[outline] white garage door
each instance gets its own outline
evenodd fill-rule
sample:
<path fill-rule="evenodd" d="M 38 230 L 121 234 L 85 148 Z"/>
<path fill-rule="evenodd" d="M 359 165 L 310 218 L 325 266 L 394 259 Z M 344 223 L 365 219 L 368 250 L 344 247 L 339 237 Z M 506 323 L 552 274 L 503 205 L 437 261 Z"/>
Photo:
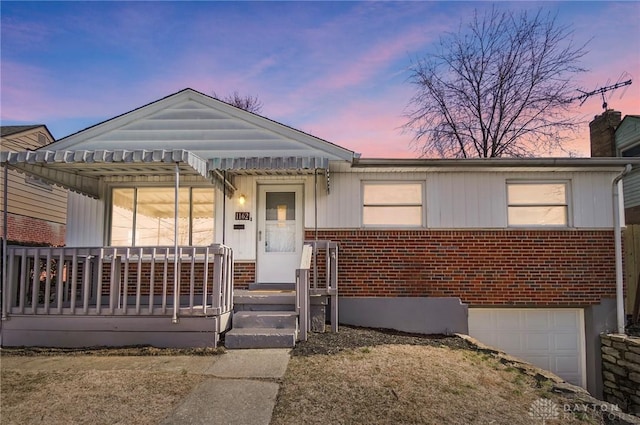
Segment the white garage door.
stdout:
<path fill-rule="evenodd" d="M 511 355 L 518 357 L 541 368 L 549 370 L 569 382 L 586 388 L 586 378 L 584 324 L 583 309 L 493 309 L 469 308 L 469 332 L 471 336 L 486 344 L 500 349 Z"/>

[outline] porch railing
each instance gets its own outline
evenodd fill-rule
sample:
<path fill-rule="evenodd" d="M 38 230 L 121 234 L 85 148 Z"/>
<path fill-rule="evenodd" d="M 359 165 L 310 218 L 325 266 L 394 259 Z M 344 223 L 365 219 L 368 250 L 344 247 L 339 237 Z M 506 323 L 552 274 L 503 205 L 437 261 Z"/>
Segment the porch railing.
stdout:
<path fill-rule="evenodd" d="M 180 316 L 213 316 L 230 312 L 233 308 L 233 256 L 231 248 L 221 245 L 212 245 L 205 247 L 179 247 L 176 255 L 175 247 L 112 247 L 82 248 L 62 247 L 56 248 L 11 246 L 7 248 L 7 277 L 3 285 L 2 319 L 6 319 L 10 314 L 31 315 L 173 315 L 175 306 Z M 178 296 L 174 297 L 175 264 L 177 264 Z"/>
<path fill-rule="evenodd" d="M 299 313 L 300 335 L 302 340 L 306 340 L 306 332 L 310 327 L 309 322 L 310 296 L 330 296 L 330 320 L 332 332 L 338 332 L 338 242 L 326 240 L 309 240 L 304 242 L 305 247 L 310 247 L 309 251 L 303 251 L 303 256 L 300 268 L 296 273 L 297 308 Z M 310 252 L 310 258 L 306 257 Z"/>

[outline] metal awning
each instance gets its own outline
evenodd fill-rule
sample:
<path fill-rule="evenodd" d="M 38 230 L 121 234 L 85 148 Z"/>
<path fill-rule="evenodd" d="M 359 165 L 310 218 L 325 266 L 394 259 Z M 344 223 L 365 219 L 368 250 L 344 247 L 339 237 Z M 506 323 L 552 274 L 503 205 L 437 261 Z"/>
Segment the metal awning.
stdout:
<path fill-rule="evenodd" d="M 177 149 L 175 150 L 138 150 L 52 151 L 46 150 L 15 152 L 0 152 L 0 164 L 70 190 L 78 192 L 95 198 L 99 198 L 99 187 L 100 179 L 113 176 L 158 176 L 175 175 L 177 165 L 181 176 L 194 176 L 199 177 L 208 182 L 223 184 L 209 174 L 206 161 L 189 151 Z"/>
<path fill-rule="evenodd" d="M 208 160 L 209 168 L 227 172 L 231 174 L 255 174 L 259 173 L 272 174 L 312 174 L 317 170 L 325 170 L 329 168 L 329 159 L 325 157 L 301 157 L 292 156 L 288 157 L 246 157 L 224 158 L 214 158 Z"/>

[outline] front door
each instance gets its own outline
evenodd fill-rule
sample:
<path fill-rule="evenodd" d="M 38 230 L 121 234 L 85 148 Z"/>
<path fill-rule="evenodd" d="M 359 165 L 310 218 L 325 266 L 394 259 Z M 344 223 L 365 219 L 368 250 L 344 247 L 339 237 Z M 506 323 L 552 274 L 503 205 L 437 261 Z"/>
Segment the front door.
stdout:
<path fill-rule="evenodd" d="M 303 205 L 302 201 L 303 185 L 259 185 L 258 190 L 258 218 L 257 251 L 257 281 L 261 283 L 289 283 L 295 281 L 295 271 L 299 266 L 304 237 L 303 232 Z"/>

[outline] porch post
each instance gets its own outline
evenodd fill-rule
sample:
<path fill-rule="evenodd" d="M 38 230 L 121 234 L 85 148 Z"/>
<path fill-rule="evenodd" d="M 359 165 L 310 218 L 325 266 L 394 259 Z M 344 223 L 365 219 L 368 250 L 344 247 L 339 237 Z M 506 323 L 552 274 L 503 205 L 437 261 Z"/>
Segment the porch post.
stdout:
<path fill-rule="evenodd" d="M 318 193 L 318 171 L 317 167 L 314 171 L 314 227 L 315 239 L 317 242 L 318 238 L 318 208 L 317 204 L 318 198 L 317 199 Z"/>
<path fill-rule="evenodd" d="M 178 228 L 179 222 L 179 184 L 180 174 L 179 163 L 176 161 L 175 170 L 175 185 L 174 208 L 174 289 L 173 314 L 172 323 L 176 324 L 179 322 L 178 317 L 179 299 L 180 297 L 179 290 L 178 261 L 178 252 L 179 246 L 178 242 L 179 232 Z"/>
<path fill-rule="evenodd" d="M 2 251 L 2 288 L 1 307 L 2 311 L 1 316 L 1 320 L 7 320 L 7 311 L 6 302 L 8 285 L 7 284 L 7 261 L 8 255 L 7 251 L 8 229 L 8 167 L 6 163 L 3 172 L 4 181 L 3 182 L 3 236 Z"/>

